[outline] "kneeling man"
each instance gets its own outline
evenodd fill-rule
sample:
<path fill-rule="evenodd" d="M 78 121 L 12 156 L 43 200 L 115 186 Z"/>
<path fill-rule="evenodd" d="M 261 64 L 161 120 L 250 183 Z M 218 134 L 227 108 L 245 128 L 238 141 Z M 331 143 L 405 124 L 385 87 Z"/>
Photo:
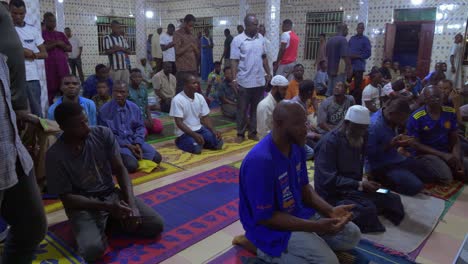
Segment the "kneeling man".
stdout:
<path fill-rule="evenodd" d="M 48 189 L 49 193 L 59 195 L 71 224 L 77 242 L 79 253 L 88 262 L 92 262 L 102 257 L 106 250 L 107 246 L 105 233 L 108 222 L 117 225 L 122 232 L 147 238 L 155 238 L 160 235 L 163 230 L 163 222 L 160 216 L 140 199 L 134 196 L 131 182 L 126 169 L 122 163 L 119 146 L 112 132 L 109 128 L 98 126 L 90 128 L 86 117 L 81 106 L 76 103 L 63 102 L 54 110 L 55 118 L 63 133 L 54 145 L 47 151 L 46 165 Z M 112 176 L 113 172 L 115 174 L 120 188 L 116 188 Z"/>
<path fill-rule="evenodd" d="M 234 242 L 257 252 L 257 257 L 268 263 L 339 263 L 334 251 L 350 250 L 357 244 L 360 238 L 360 232 L 357 226 L 350 222 L 353 216 L 350 211 L 353 206 L 345 206 L 333 207 L 319 197 L 310 184 L 307 175 L 306 158 L 304 148 L 307 132 L 305 124 L 307 120 L 305 109 L 301 105 L 291 101 L 282 101 L 276 107 L 273 113 L 273 127 L 272 132 L 262 139 L 248 154 L 243 162 L 240 173 L 240 216 L 241 222 L 246 232 L 245 236 L 237 237 Z"/>
<path fill-rule="evenodd" d="M 100 110 L 99 115 L 99 124 L 110 128 L 114 134 L 119 145 L 123 163 L 130 173 L 136 172 L 138 168 L 138 161 L 143 159 L 152 161 L 159 164 L 162 159 L 161 155 L 150 145 L 145 142 L 145 129 L 144 120 L 139 107 L 134 103 L 128 100 L 128 88 L 123 81 L 117 81 L 114 86 L 113 93 L 113 100 L 103 105 Z"/>
<path fill-rule="evenodd" d="M 368 181 L 363 178 L 364 155 L 363 151 L 365 147 L 364 141 L 370 122 L 370 114 L 368 108 L 358 105 L 354 105 L 348 109 L 344 119 L 344 123 L 324 136 L 316 146 L 315 175 L 314 179 L 315 187 L 320 196 L 333 205 L 355 205 L 353 211 L 355 219 L 352 221 L 357 224 L 363 233 L 374 232 L 382 232 L 386 230 L 378 218 L 378 214 L 382 214 L 394 224 L 397 225 L 403 220 L 404 212 L 400 197 L 396 194 L 392 193 L 383 194 L 375 192 L 380 188 L 380 184 L 372 181 Z"/>

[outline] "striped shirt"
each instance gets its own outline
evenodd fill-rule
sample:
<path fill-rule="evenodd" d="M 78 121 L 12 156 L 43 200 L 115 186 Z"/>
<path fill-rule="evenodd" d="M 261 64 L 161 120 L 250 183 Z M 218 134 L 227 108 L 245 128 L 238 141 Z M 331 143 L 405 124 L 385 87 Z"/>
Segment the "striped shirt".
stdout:
<path fill-rule="evenodd" d="M 10 86 L 9 70 L 6 61 L 6 57 L 0 53 L 0 137 L 0 190 L 4 190 L 13 186 L 18 182 L 18 178 L 16 170 L 16 165 L 17 159 L 21 164 L 24 175 L 29 175 L 33 167 L 33 162 L 27 150 L 21 142 L 16 125 L 16 116 L 12 108 Z"/>
<path fill-rule="evenodd" d="M 263 65 L 263 60 L 262 56 L 266 54 L 265 41 L 262 35 L 258 34 L 252 38 L 247 36 L 244 32 L 234 38 L 231 44 L 231 50 L 230 59 L 239 60 L 237 79 L 237 83 L 244 88 L 254 88 L 266 85 L 265 84 L 265 75 Z"/>
<path fill-rule="evenodd" d="M 121 51 L 119 51 L 108 55 L 110 66 L 112 70 L 126 70 L 127 68 L 126 62 L 125 59 L 125 53 Z M 104 48 L 106 51 L 111 49 L 115 46 L 119 46 L 124 48 L 128 50 L 129 46 L 126 40 L 121 36 L 117 36 L 113 34 L 109 34 L 111 35 L 106 35 L 104 38 Z"/>

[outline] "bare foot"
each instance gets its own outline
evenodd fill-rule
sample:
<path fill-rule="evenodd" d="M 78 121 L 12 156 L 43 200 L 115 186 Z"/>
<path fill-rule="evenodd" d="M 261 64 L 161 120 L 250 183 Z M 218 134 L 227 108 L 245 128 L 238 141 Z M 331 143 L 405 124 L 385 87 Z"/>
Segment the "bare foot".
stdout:
<path fill-rule="evenodd" d="M 237 245 L 245 249 L 251 253 L 254 254 L 256 254 L 257 250 L 256 246 L 248 240 L 245 236 L 246 235 L 239 235 L 234 238 L 232 242 L 233 245 Z"/>
<path fill-rule="evenodd" d="M 244 141 L 244 137 L 238 136 L 237 135 L 236 142 L 236 143 L 240 143 L 239 144 L 243 142 Z"/>

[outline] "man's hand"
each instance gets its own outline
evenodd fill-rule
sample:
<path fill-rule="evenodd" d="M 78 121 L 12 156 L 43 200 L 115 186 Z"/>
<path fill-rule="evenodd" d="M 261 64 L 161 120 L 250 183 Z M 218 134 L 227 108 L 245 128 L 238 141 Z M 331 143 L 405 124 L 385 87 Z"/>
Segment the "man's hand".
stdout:
<path fill-rule="evenodd" d="M 127 147 L 138 160 L 141 160 L 142 158 L 142 153 L 141 149 L 139 145 L 133 145 L 129 144 L 128 146 L 127 144 Z"/>
<path fill-rule="evenodd" d="M 318 226 L 318 230 L 317 233 L 321 234 L 330 235 L 334 235 L 343 230 L 345 225 L 351 220 L 352 215 L 348 216 L 350 217 L 336 218 L 322 218 L 315 222 Z"/>
<path fill-rule="evenodd" d="M 398 135 L 391 140 L 391 143 L 392 147 L 406 147 L 411 145 L 415 140 L 415 138 L 403 134 L 399 134 L 401 135 Z"/>
<path fill-rule="evenodd" d="M 24 57 L 29 60 L 34 60 L 35 58 L 34 52 L 32 50 L 25 48 L 24 49 Z"/>
<path fill-rule="evenodd" d="M 122 225 L 125 227 L 126 231 L 134 231 L 142 224 L 141 221 L 140 213 L 137 207 L 135 206 L 131 208 L 132 210 L 132 211 L 129 217 L 125 219 L 122 219 Z"/>
<path fill-rule="evenodd" d="M 57 40 L 56 43 L 56 45 L 62 49 L 65 49 L 66 47 L 66 46 L 65 42 L 61 41 L 62 40 Z"/>
<path fill-rule="evenodd" d="M 125 219 L 129 217 L 133 212 L 132 208 L 131 208 L 123 201 L 117 201 L 113 203 L 112 203 L 109 208 L 109 212 L 111 215 L 113 217 L 117 219 Z"/>
<path fill-rule="evenodd" d="M 351 213 L 351 217 L 352 216 L 352 212 L 350 211 L 356 206 L 354 205 L 341 205 L 333 208 L 333 209 L 329 216 L 331 218 L 336 218 L 340 219 L 344 217 L 347 218 L 348 218 Z"/>
<path fill-rule="evenodd" d="M 382 186 L 378 183 L 373 181 L 362 181 L 362 185 L 364 192 L 372 193 L 377 191 Z"/>
<path fill-rule="evenodd" d="M 456 170 L 458 166 L 456 165 L 460 163 L 459 159 L 454 155 L 451 153 L 447 153 L 443 155 L 443 160 L 448 164 L 450 168 Z"/>
<path fill-rule="evenodd" d="M 194 140 L 201 146 L 203 147 L 205 144 L 205 142 L 203 136 L 199 135 L 201 134 L 195 133 L 193 136 Z"/>

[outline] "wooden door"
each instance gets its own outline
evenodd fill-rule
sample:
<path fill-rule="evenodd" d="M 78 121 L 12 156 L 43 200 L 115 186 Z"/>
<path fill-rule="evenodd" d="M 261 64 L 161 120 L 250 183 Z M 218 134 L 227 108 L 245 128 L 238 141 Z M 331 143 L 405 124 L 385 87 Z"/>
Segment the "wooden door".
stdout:
<path fill-rule="evenodd" d="M 396 25 L 394 24 L 387 23 L 386 26 L 385 36 L 384 45 L 384 55 L 383 59 L 388 59 L 393 60 L 394 50 L 395 39 L 396 33 Z"/>
<path fill-rule="evenodd" d="M 433 42 L 435 27 L 435 22 L 430 22 L 428 23 L 421 23 L 421 29 L 419 39 L 419 44 L 417 64 L 416 72 L 418 77 L 423 78 L 427 75 L 430 70 L 431 59 Z"/>

